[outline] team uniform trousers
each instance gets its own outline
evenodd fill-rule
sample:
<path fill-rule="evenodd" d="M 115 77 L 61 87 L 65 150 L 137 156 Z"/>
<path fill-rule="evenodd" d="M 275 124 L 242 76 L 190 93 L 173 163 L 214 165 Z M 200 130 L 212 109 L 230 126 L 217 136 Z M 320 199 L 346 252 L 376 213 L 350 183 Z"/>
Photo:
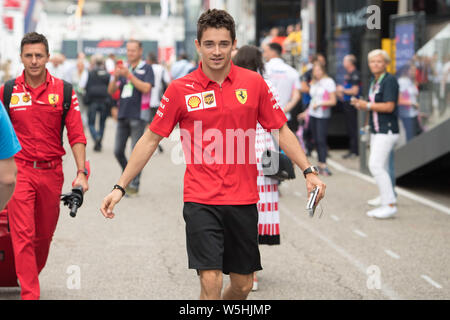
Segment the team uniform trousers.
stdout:
<path fill-rule="evenodd" d="M 40 291 L 38 276 L 46 264 L 51 241 L 57 224 L 60 210 L 60 196 L 64 180 L 61 160 L 52 161 L 49 168 L 41 169 L 34 168 L 32 162 L 16 159 L 18 171 L 15 192 L 8 205 L 8 216 L 14 252 L 16 272 L 22 291 L 22 299 L 39 299 Z"/>

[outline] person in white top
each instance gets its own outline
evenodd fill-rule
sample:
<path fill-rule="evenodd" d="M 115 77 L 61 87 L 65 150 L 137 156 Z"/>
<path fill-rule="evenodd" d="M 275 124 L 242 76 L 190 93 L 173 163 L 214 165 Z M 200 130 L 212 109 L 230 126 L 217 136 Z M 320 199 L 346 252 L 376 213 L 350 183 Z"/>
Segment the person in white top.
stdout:
<path fill-rule="evenodd" d="M 331 113 L 330 108 L 336 105 L 336 85 L 334 80 L 328 76 L 324 65 L 318 62 L 315 62 L 312 71 L 312 80 L 310 88 L 310 92 L 311 100 L 308 109 L 304 113 L 309 113 L 309 124 L 311 129 L 312 135 L 318 155 L 319 169 L 319 174 L 327 176 L 332 175 L 326 164 L 327 152 L 327 146 L 328 124 Z"/>
<path fill-rule="evenodd" d="M 398 111 L 399 118 L 401 119 L 406 135 L 406 140 L 409 141 L 420 132 L 420 128 L 418 120 L 419 109 L 418 98 L 419 92 L 416 81 L 415 83 L 416 66 L 413 64 L 405 67 L 398 80 L 399 88 Z"/>
<path fill-rule="evenodd" d="M 151 92 L 150 105 L 151 119 L 152 121 L 155 116 L 161 102 L 161 99 L 163 95 L 165 90 L 171 81 L 171 78 L 169 72 L 163 65 L 159 64 L 156 55 L 151 51 L 147 56 L 147 63 L 153 68 L 154 78 L 155 84 Z M 160 152 L 164 152 L 162 147 L 159 143 L 158 148 Z"/>
<path fill-rule="evenodd" d="M 290 112 L 296 105 L 299 101 L 301 96 L 300 91 L 300 76 L 298 72 L 281 59 L 282 47 L 277 43 L 270 43 L 263 46 L 263 56 L 266 61 L 265 68 L 265 76 L 272 84 L 278 93 L 280 105 L 284 111 L 288 120 L 291 120 Z"/>

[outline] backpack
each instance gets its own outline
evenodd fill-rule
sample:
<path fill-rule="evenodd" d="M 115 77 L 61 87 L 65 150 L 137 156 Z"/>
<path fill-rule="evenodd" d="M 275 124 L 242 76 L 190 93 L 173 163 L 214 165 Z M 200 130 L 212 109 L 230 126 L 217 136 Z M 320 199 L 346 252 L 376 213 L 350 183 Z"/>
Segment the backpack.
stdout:
<path fill-rule="evenodd" d="M 61 145 L 63 145 L 63 133 L 65 124 L 65 120 L 71 104 L 72 102 L 72 84 L 69 83 L 63 80 L 63 86 L 64 84 L 63 91 L 63 111 L 61 123 L 61 128 L 60 132 L 61 140 Z M 15 79 L 11 79 L 5 83 L 4 88 L 3 99 L 5 108 L 9 116 L 10 107 L 10 102 L 13 90 L 15 83 Z"/>

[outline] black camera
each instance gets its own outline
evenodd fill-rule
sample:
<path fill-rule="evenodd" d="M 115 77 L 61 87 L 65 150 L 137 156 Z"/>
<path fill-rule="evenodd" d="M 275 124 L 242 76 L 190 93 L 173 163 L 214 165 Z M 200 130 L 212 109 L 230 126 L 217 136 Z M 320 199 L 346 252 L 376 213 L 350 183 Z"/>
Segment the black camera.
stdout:
<path fill-rule="evenodd" d="M 83 190 L 81 186 L 76 186 L 78 187 L 74 187 L 70 193 L 64 194 L 61 195 L 61 200 L 64 204 L 64 205 L 69 207 L 70 211 L 70 215 L 71 217 L 75 217 L 78 209 L 82 205 L 83 201 Z"/>

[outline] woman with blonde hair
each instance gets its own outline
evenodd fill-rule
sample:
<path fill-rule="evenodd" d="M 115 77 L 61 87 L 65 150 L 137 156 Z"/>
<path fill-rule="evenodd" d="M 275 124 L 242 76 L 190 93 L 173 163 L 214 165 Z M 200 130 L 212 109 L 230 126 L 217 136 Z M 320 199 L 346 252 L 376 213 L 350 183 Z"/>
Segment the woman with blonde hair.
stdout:
<path fill-rule="evenodd" d="M 399 137 L 399 129 L 397 113 L 397 105 L 399 93 L 399 86 L 396 78 L 387 72 L 386 68 L 390 61 L 390 57 L 384 50 L 376 49 L 368 53 L 368 62 L 370 70 L 374 77 L 370 84 L 369 95 L 369 101 L 358 99 L 352 99 L 351 104 L 360 110 L 368 111 L 370 114 L 369 122 L 371 131 L 370 146 L 369 167 L 371 173 L 375 179 L 379 189 L 381 202 L 381 206 L 367 212 L 367 216 L 382 219 L 391 218 L 397 213 L 396 202 L 396 198 L 388 169 L 389 163 L 389 156 L 393 149 Z"/>

